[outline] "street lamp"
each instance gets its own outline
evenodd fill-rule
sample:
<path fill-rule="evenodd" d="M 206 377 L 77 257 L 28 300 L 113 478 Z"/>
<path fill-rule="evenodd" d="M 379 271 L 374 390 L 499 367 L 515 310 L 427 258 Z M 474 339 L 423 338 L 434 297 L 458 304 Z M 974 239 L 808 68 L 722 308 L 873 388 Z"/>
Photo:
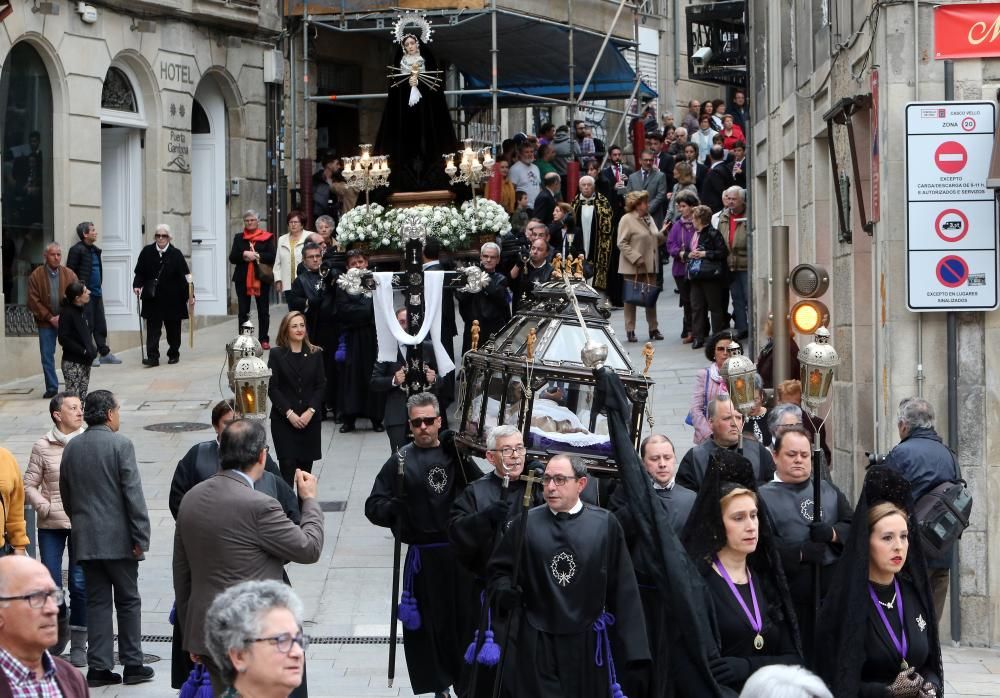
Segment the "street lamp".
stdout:
<path fill-rule="evenodd" d="M 743 354 L 741 346 L 735 342 L 731 342 L 727 349 L 729 356 L 723 365 L 720 374 L 726 382 L 730 397 L 735 409 L 744 416 L 744 425 L 753 408 L 756 396 L 756 385 L 757 367 L 751 359 Z M 743 430 L 740 433 L 739 449 L 742 453 Z"/>

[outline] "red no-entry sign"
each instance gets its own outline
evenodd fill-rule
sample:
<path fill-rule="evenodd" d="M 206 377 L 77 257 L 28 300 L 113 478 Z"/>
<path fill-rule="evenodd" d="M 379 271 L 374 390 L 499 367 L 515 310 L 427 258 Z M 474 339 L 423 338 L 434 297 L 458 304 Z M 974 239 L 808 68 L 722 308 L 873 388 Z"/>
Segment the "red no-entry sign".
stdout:
<path fill-rule="evenodd" d="M 943 172 L 947 174 L 955 174 L 959 172 L 964 168 L 968 161 L 968 154 L 964 146 L 960 143 L 956 141 L 945 141 L 938 146 L 935 152 L 934 161 L 938 168 Z"/>

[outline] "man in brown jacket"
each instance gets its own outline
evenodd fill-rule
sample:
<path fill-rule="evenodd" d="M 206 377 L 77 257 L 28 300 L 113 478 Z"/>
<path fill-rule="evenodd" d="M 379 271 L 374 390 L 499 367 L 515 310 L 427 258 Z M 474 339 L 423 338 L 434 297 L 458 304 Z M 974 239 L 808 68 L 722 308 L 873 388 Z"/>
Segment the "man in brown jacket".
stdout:
<path fill-rule="evenodd" d="M 318 561 L 324 542 L 323 513 L 316 499 L 316 478 L 298 469 L 294 478 L 302 502 L 300 523 L 297 527 L 285 514 L 277 500 L 253 489 L 252 485 L 263 473 L 267 456 L 266 433 L 262 424 L 249 420 L 236 420 L 224 430 L 220 438 L 219 456 L 222 468 L 219 473 L 189 490 L 182 500 L 177 514 L 173 562 L 173 572 L 177 622 L 182 624 L 186 650 L 199 658 L 209 671 L 216 696 L 224 691 L 220 670 L 211 660 L 204 638 L 204 620 L 207 610 L 218 593 L 240 582 L 251 580 L 283 580 L 286 561 L 308 564 Z"/>
<path fill-rule="evenodd" d="M 57 340 L 60 304 L 68 285 L 78 279 L 75 273 L 61 264 L 62 254 L 60 244 L 52 242 L 46 246 L 44 254 L 45 263 L 34 270 L 28 278 L 28 306 L 34 317 L 38 328 L 41 360 L 46 389 L 43 397 L 48 400 L 56 395 L 59 385 L 54 359 Z"/>

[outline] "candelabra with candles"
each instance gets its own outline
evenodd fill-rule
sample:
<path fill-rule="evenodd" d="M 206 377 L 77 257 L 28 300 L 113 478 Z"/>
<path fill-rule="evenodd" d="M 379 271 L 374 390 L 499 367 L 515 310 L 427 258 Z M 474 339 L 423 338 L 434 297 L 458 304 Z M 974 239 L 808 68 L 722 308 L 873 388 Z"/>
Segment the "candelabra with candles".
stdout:
<path fill-rule="evenodd" d="M 372 155 L 372 144 L 360 144 L 361 155 L 343 159 L 344 163 L 342 174 L 347 186 L 357 191 L 364 191 L 366 206 L 370 204 L 369 193 L 373 189 L 388 185 L 391 170 L 388 165 L 388 156 L 382 155 Z"/>
<path fill-rule="evenodd" d="M 474 207 L 476 204 L 476 188 L 491 178 L 495 161 L 490 148 L 484 148 L 478 151 L 473 149 L 471 138 L 464 139 L 465 147 L 461 152 L 445 154 L 445 173 L 449 176 L 451 184 L 464 183 L 469 185 L 472 190 Z M 456 156 L 461 157 L 456 165 Z"/>

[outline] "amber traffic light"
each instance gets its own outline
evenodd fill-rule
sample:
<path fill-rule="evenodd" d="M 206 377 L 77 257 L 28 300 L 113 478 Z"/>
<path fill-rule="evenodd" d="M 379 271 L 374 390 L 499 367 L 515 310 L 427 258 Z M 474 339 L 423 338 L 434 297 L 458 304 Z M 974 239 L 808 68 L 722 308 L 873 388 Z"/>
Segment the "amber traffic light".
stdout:
<path fill-rule="evenodd" d="M 795 331 L 801 334 L 813 334 L 820 326 L 829 326 L 830 319 L 828 306 L 816 299 L 825 293 L 829 286 L 829 275 L 823 267 L 811 264 L 800 264 L 791 270 L 788 277 L 789 288 L 802 299 L 792 305 L 789 316 Z"/>

